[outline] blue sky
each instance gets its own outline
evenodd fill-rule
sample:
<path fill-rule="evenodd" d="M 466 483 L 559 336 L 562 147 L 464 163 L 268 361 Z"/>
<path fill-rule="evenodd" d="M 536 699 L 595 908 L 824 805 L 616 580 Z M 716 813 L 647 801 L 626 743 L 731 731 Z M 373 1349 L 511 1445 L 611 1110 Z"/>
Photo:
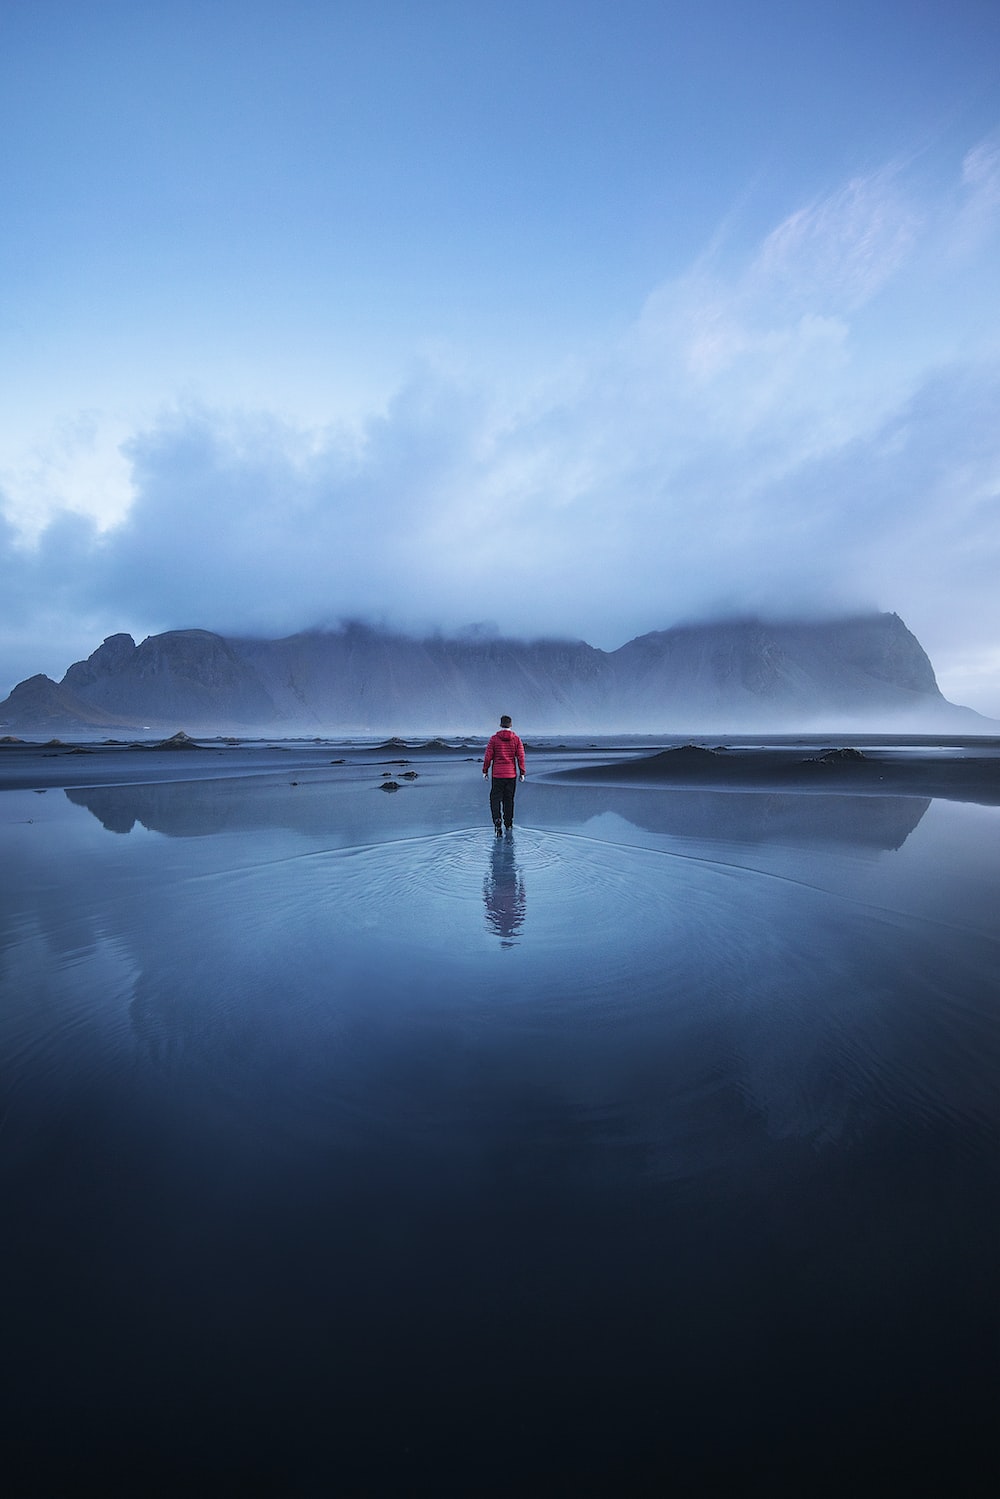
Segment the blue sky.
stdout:
<path fill-rule="evenodd" d="M 38 670 L 57 677 L 114 629 L 143 635 L 182 625 L 271 635 L 357 615 L 417 630 L 492 621 L 509 634 L 561 633 L 611 648 L 640 632 L 718 614 L 895 609 L 928 648 L 946 695 L 1000 717 L 1000 15 L 994 0 L 778 3 L 774 0 L 379 3 L 0 0 L 0 692 Z"/>

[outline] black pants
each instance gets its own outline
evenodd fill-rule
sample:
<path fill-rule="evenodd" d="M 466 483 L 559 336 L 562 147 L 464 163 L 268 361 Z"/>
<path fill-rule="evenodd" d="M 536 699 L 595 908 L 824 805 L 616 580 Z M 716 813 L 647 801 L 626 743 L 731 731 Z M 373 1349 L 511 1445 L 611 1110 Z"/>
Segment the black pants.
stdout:
<path fill-rule="evenodd" d="M 512 827 L 513 819 L 514 801 L 517 777 L 507 778 L 494 778 L 491 784 L 490 795 L 490 806 L 494 824 L 501 822 L 501 811 L 504 824 L 508 827 Z"/>

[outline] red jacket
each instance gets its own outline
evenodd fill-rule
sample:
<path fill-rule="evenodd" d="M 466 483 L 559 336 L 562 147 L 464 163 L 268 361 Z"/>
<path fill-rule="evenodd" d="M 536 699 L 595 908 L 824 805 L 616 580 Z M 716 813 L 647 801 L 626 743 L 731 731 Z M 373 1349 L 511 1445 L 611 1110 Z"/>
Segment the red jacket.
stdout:
<path fill-rule="evenodd" d="M 490 738 L 484 755 L 483 770 L 485 775 L 492 762 L 494 779 L 507 779 L 516 777 L 519 770 L 522 776 L 525 772 L 525 758 L 523 745 L 519 736 L 510 729 L 500 729 Z"/>

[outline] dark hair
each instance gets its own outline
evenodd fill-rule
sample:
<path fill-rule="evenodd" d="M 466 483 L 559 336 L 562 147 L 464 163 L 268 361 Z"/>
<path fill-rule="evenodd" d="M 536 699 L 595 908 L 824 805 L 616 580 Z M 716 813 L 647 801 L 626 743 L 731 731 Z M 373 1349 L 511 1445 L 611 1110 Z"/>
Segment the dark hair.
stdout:
<path fill-rule="evenodd" d="M 502 715 L 500 719 L 500 726 L 504 728 L 508 728 L 512 726 L 512 721 L 510 715 Z"/>

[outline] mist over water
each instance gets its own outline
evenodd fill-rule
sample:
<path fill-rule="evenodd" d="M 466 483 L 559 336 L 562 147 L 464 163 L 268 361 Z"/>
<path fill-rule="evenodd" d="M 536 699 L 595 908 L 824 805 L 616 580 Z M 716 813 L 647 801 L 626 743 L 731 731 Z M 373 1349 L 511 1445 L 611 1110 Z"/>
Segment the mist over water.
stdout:
<path fill-rule="evenodd" d="M 774 1494 L 986 1494 L 996 1373 L 995 1319 L 998 808 L 906 797 L 797 795 L 590 786 L 533 779 L 519 788 L 514 835 L 495 840 L 477 764 L 429 757 L 400 792 L 383 794 L 375 764 L 238 779 L 6 792 L 0 800 L 3 1128 L 4 1272 L 17 1293 L 8 1331 L 5 1383 L 19 1493 L 576 1494 L 728 1493 L 763 1484 Z"/>

